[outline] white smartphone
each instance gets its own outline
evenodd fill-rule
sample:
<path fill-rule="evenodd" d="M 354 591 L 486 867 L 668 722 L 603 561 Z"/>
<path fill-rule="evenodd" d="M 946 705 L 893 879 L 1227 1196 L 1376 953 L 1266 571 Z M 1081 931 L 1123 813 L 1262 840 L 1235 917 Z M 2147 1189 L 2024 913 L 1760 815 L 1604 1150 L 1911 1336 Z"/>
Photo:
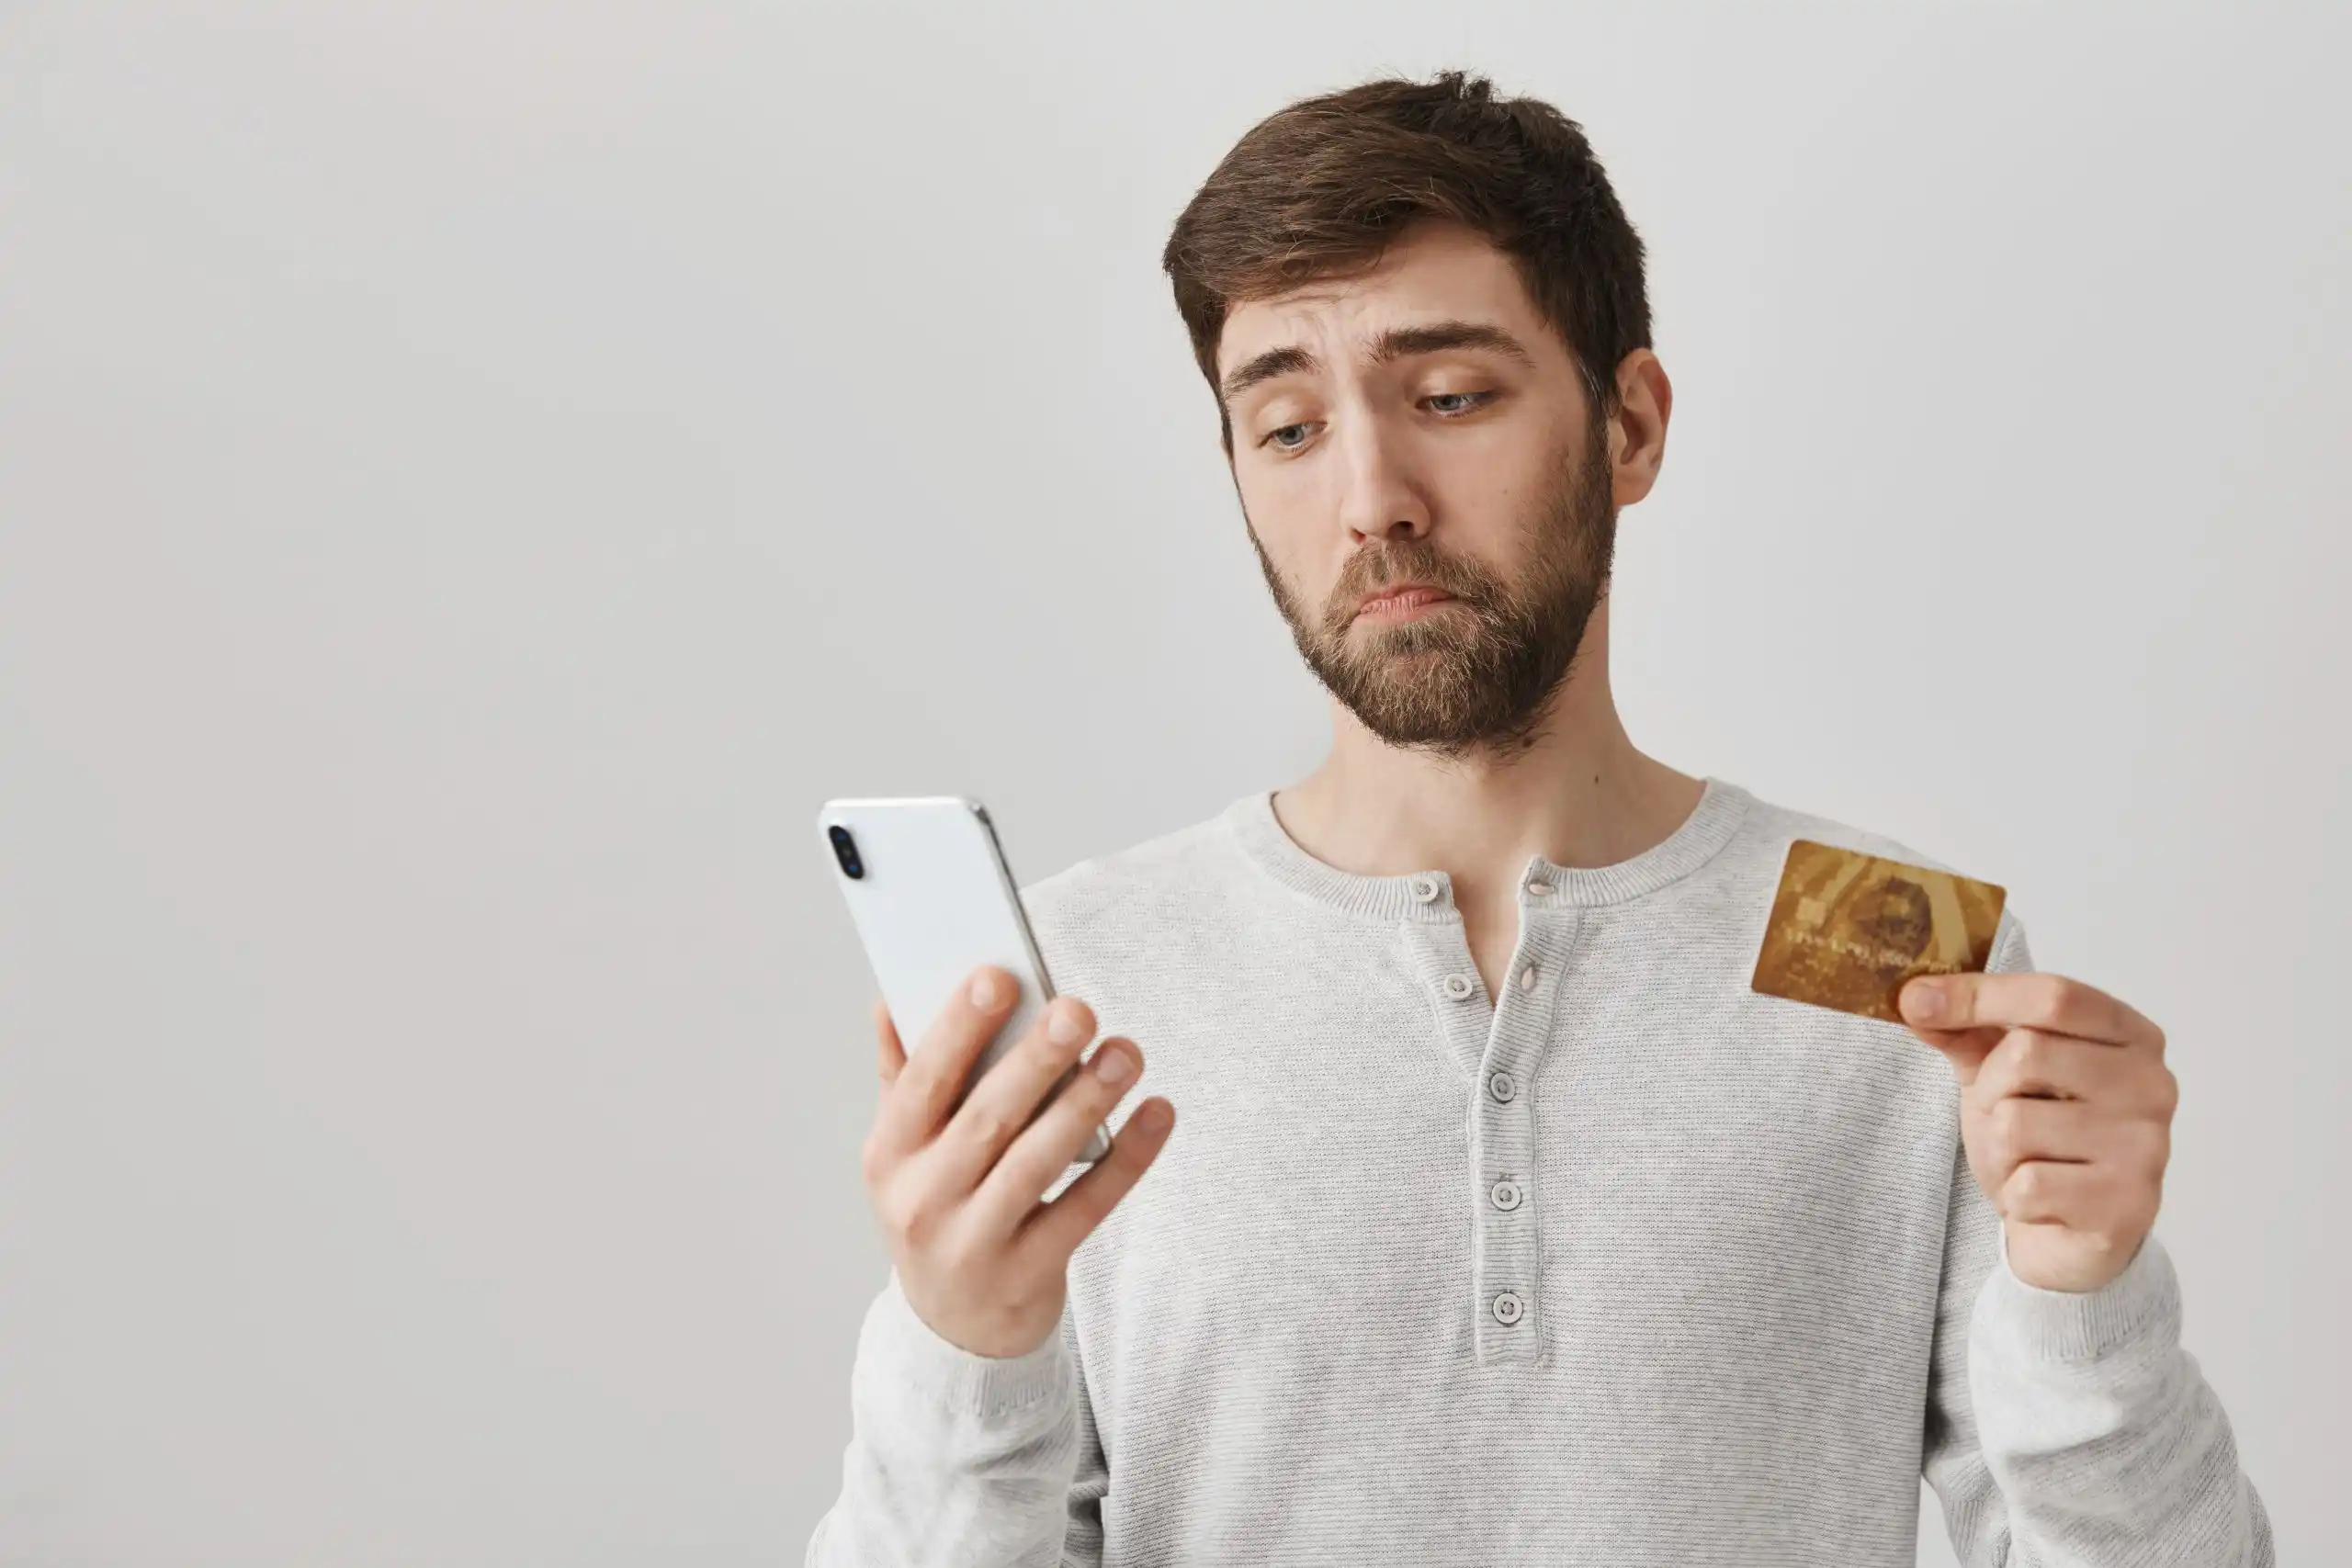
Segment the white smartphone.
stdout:
<path fill-rule="evenodd" d="M 956 1100 L 1021 1039 L 1055 994 L 989 815 L 976 800 L 951 796 L 837 799 L 825 803 L 819 815 L 820 831 L 868 961 L 905 1050 L 913 1052 L 934 1017 L 976 964 L 994 964 L 1016 977 L 1020 993 L 1011 1015 L 979 1056 Z M 1098 1162 L 1110 1149 L 1108 1125 L 1099 1123 L 1072 1164 Z M 1079 1069 L 1075 1063 L 1039 1103 L 1041 1113 Z"/>

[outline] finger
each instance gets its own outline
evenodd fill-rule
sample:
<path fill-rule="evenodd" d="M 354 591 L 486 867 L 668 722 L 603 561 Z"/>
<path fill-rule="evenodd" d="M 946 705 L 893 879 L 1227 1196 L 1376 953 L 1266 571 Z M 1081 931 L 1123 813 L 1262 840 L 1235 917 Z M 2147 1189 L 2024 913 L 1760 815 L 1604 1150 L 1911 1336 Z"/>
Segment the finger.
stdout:
<path fill-rule="evenodd" d="M 2041 972 L 1962 973 L 1917 978 L 1905 985 L 1899 998 L 1905 1021 L 1948 1030 L 1981 1025 L 2036 1028 L 2106 1043 L 2161 1045 L 2162 1033 L 2151 1021 L 2111 995 L 2070 977 Z"/>
<path fill-rule="evenodd" d="M 2099 1091 L 2114 1089 L 2116 1075 L 2128 1057 L 2106 1044 L 2039 1030 L 2022 1028 L 2007 1031 L 1985 1058 L 1975 1086 L 1978 1096 L 1988 1101 L 2007 1096 L 2082 1100 L 2102 1097 Z"/>
<path fill-rule="evenodd" d="M 1086 1065 L 1077 1066 L 1030 1124 L 1014 1138 L 980 1181 L 972 1200 L 975 1222 L 987 1225 L 991 1235 L 1011 1236 L 1029 1219 L 1046 1192 L 1066 1173 L 1096 1129 L 1105 1124 L 1118 1103 L 1142 1075 L 1143 1064 L 1139 1048 L 1123 1036 L 1105 1039 Z"/>
<path fill-rule="evenodd" d="M 877 1042 L 879 1078 L 886 1088 L 894 1081 L 905 1066 L 906 1055 L 885 1000 L 877 997 L 873 1007 Z"/>
<path fill-rule="evenodd" d="M 1997 1190 L 2019 1165 L 2037 1159 L 2070 1164 L 2101 1164 L 2138 1175 L 2160 1168 L 2167 1130 L 2141 1117 L 2120 1115 L 2094 1101 L 2009 1097 L 1995 1100 L 1982 1111 L 1981 1151 L 1987 1190 Z"/>
<path fill-rule="evenodd" d="M 1057 997 L 978 1081 L 936 1140 L 932 1156 L 942 1180 L 958 1194 L 972 1192 L 980 1186 L 1005 1150 L 1038 1115 L 1057 1085 L 1077 1062 L 1087 1042 L 1094 1036 L 1096 1020 L 1091 1009 L 1077 998 Z"/>
<path fill-rule="evenodd" d="M 2120 1228 L 2133 1221 L 2148 1203 L 2144 1191 L 2098 1166 L 2038 1160 L 2020 1164 L 1999 1187 L 1996 1207 L 2005 1220 L 2023 1224 L 2060 1224 L 2070 1229 L 2094 1231 Z"/>
<path fill-rule="evenodd" d="M 1019 1232 L 1017 1245 L 1035 1248 L 1043 1258 L 1065 1266 L 1076 1248 L 1136 1183 L 1165 1145 L 1176 1121 L 1173 1105 L 1164 1099 L 1153 1098 L 1140 1103 L 1114 1135 L 1110 1152 L 1050 1202 L 1038 1209 Z"/>
<path fill-rule="evenodd" d="M 1963 1088 L 1973 1085 L 1982 1066 L 2008 1032 L 1997 1025 L 1949 1030 L 1930 1028 L 1916 1023 L 1905 1022 L 1913 1033 L 1927 1043 L 1944 1053 L 1952 1064 Z"/>
<path fill-rule="evenodd" d="M 982 964 L 970 973 L 925 1027 L 916 1049 L 906 1057 L 906 1066 L 882 1099 L 871 1140 L 876 1155 L 885 1162 L 896 1160 L 930 1143 L 962 1093 L 974 1063 L 1010 1014 L 1018 995 L 1018 982 L 1002 968 Z"/>

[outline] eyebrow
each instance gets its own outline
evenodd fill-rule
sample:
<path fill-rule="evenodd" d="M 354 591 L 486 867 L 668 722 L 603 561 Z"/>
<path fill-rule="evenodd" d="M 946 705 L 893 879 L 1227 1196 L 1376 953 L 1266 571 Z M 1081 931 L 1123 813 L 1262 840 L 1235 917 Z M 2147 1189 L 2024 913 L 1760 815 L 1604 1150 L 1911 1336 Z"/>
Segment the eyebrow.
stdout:
<path fill-rule="evenodd" d="M 1454 319 L 1416 325 L 1393 327 L 1373 340 L 1367 362 L 1377 367 L 1405 357 L 1452 349 L 1475 348 L 1496 351 L 1532 370 L 1539 368 L 1532 356 L 1513 334 L 1493 323 Z M 1278 377 L 1323 369 L 1321 359 L 1305 346 L 1286 345 L 1263 351 L 1230 371 L 1221 383 L 1221 395 L 1227 404 L 1249 389 Z"/>

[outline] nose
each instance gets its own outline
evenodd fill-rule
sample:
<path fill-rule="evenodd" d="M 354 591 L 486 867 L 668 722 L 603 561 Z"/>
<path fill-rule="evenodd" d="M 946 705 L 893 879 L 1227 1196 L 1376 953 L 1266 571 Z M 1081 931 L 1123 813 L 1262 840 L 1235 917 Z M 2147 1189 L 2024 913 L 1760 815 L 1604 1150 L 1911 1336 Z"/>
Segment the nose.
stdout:
<path fill-rule="evenodd" d="M 1372 540 L 1395 541 L 1425 536 L 1430 528 L 1430 513 L 1425 498 L 1391 444 L 1384 440 L 1377 420 L 1358 419 L 1340 441 L 1344 491 L 1340 511 L 1353 545 Z"/>

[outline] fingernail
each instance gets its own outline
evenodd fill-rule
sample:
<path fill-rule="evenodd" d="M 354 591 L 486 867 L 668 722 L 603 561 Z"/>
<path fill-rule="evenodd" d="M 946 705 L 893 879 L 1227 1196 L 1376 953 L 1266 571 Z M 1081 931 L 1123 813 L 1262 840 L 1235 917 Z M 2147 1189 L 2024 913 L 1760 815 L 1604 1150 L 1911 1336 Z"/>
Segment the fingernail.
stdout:
<path fill-rule="evenodd" d="M 1133 1060 L 1125 1051 L 1116 1047 L 1107 1046 L 1097 1052 L 1091 1065 L 1095 1076 L 1106 1085 L 1116 1087 L 1127 1081 L 1132 1075 Z"/>
<path fill-rule="evenodd" d="M 1083 1037 L 1080 1025 L 1069 1010 L 1057 1009 L 1049 1019 L 1046 1031 L 1048 1039 L 1056 1045 L 1068 1045 L 1077 1043 Z"/>
<path fill-rule="evenodd" d="M 1942 1014 L 1944 1000 L 1940 988 L 1932 982 L 1916 980 L 1905 988 L 1902 998 L 1903 1009 L 1909 1017 L 1923 1021 L 1932 1021 Z"/>
<path fill-rule="evenodd" d="M 992 1009 L 997 1003 L 999 994 L 997 981 L 993 973 L 984 972 L 974 978 L 969 987 L 968 995 L 973 1005 L 983 1010 Z"/>

